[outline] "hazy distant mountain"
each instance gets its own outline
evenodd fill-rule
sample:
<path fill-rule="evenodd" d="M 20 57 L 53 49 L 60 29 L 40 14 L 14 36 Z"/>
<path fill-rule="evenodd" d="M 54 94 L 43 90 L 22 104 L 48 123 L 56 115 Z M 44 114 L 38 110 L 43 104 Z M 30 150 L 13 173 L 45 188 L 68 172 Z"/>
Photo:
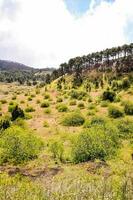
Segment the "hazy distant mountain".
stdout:
<path fill-rule="evenodd" d="M 3 71 L 40 71 L 38 70 L 43 71 L 51 72 L 55 69 L 51 68 L 36 69 L 35 68 L 27 66 L 23 64 L 16 62 L 4 60 L 0 60 L 0 70 Z"/>

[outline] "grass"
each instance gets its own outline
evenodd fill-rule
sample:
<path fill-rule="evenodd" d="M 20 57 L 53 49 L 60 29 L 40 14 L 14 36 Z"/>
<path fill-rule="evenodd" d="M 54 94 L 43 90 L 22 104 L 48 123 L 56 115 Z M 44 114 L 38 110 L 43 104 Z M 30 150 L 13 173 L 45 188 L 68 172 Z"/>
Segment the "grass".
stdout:
<path fill-rule="evenodd" d="M 119 93 L 121 97 L 118 101 L 115 97 L 113 104 L 106 99 L 111 98 L 114 93 L 105 93 L 105 98 L 102 102 L 101 98 L 107 87 L 95 90 L 92 84 L 91 92 L 85 92 L 82 86 L 77 89 L 71 89 L 71 84 L 70 77 L 66 77 L 66 87 L 58 92 L 56 88 L 56 81 L 45 87 L 36 88 L 36 86 L 20 86 L 13 84 L 4 84 L 0 83 L 0 93 L 2 100 L 6 100 L 3 104 L 1 103 L 0 120 L 7 114 L 8 110 L 8 106 L 13 106 L 12 97 L 17 95 L 17 104 L 21 104 L 21 108 L 26 111 L 27 108 L 31 107 L 25 114 L 25 120 L 18 119 L 11 123 L 10 126 L 18 126 L 22 130 L 26 129 L 26 134 L 30 133 L 32 137 L 39 137 L 45 144 L 44 149 L 41 150 L 35 159 L 30 159 L 22 164 L 17 165 L 22 169 L 27 169 L 35 174 L 38 169 L 49 173 L 37 177 L 33 176 L 25 178 L 19 175 L 11 177 L 6 173 L 9 166 L 6 162 L 4 166 L 0 166 L 3 170 L 0 175 L 0 199 L 4 200 L 7 199 L 41 200 L 58 199 L 64 200 L 66 199 L 70 200 L 79 199 L 87 200 L 94 199 L 98 200 L 101 199 L 131 199 L 132 191 L 131 185 L 133 176 L 132 171 L 132 159 L 131 155 L 133 151 L 132 116 L 125 112 L 125 102 L 133 101 L 133 95 L 131 91 L 132 86 L 127 90 L 123 90 Z M 76 164 L 73 157 L 73 146 L 77 140 L 82 136 L 88 135 L 84 143 L 78 142 L 81 148 L 77 155 L 79 158 L 84 149 L 89 158 L 84 162 Z M 111 106 L 122 109 L 122 113 L 121 117 L 115 118 L 108 116 L 108 108 Z M 112 137 L 116 138 L 116 136 L 119 138 L 115 140 L 120 142 L 118 147 L 115 147 L 115 143 L 112 143 Z M 10 166 L 16 165 L 15 161 L 8 159 Z M 7 140 L 8 133 L 4 140 L 10 141 L 8 146 L 12 145 L 11 138 Z M 22 133 L 25 145 L 29 142 L 25 140 L 24 133 Z M 20 133 L 14 132 L 14 139 Z M 2 152 L 4 150 L 0 147 L 0 155 Z M 30 149 L 34 154 L 34 147 Z M 30 96 L 32 101 L 27 101 Z M 55 172 L 57 167 L 60 171 Z M 106 132 L 106 139 L 103 137 Z M 2 91 L 7 91 L 6 95 Z M 109 156 L 104 156 L 108 152 Z M 11 116 L 9 112 L 9 120 Z M 87 144 L 88 148 L 85 147 L 88 140 Z M 95 137 L 90 137 L 94 134 Z M 83 111 L 79 109 L 84 108 Z M 0 138 L 2 136 L 0 131 Z M 105 146 L 102 144 L 105 142 Z M 28 111 L 33 110 L 33 112 Z"/>

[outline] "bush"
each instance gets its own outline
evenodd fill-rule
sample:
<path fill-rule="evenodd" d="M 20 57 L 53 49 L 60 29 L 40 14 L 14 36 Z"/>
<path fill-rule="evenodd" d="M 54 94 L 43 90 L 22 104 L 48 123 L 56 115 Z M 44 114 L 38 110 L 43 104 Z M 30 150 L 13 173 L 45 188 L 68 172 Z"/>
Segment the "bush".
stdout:
<path fill-rule="evenodd" d="M 15 108 L 16 106 L 17 105 L 13 103 L 11 106 L 11 103 L 8 107 L 8 112 L 12 112 Z"/>
<path fill-rule="evenodd" d="M 72 99 L 76 99 L 80 100 L 84 97 L 87 96 L 87 93 L 83 91 L 72 90 L 69 94 Z"/>
<path fill-rule="evenodd" d="M 43 127 L 44 127 L 48 128 L 49 126 L 48 122 L 46 121 L 43 122 Z"/>
<path fill-rule="evenodd" d="M 85 106 L 83 102 L 79 102 L 78 105 L 78 107 L 82 109 L 86 107 Z"/>
<path fill-rule="evenodd" d="M 109 102 L 107 101 L 101 101 L 101 107 L 108 107 Z"/>
<path fill-rule="evenodd" d="M 46 108 L 50 106 L 49 102 L 47 101 L 45 101 L 41 103 L 41 108 Z"/>
<path fill-rule="evenodd" d="M 68 107 L 64 104 L 58 104 L 56 107 L 59 113 L 60 112 L 67 112 L 68 111 Z"/>
<path fill-rule="evenodd" d="M 105 124 L 107 121 L 105 118 L 97 116 L 94 117 L 90 120 L 86 120 L 84 124 L 84 128 L 91 128 L 92 126 L 99 125 L 105 125 Z"/>
<path fill-rule="evenodd" d="M 133 115 L 133 103 L 130 101 L 128 101 L 124 103 L 124 110 L 127 115 Z"/>
<path fill-rule="evenodd" d="M 28 101 L 32 101 L 32 97 L 28 97 Z"/>
<path fill-rule="evenodd" d="M 107 91 L 104 91 L 102 95 L 102 99 L 103 101 L 108 100 L 111 102 L 113 102 L 115 100 L 116 96 L 115 92 L 110 90 L 105 90 Z"/>
<path fill-rule="evenodd" d="M 4 99 L 2 99 L 0 100 L 1 104 L 6 104 L 8 102 Z"/>
<path fill-rule="evenodd" d="M 75 106 L 76 104 L 76 100 L 71 100 L 69 104 L 71 106 Z"/>
<path fill-rule="evenodd" d="M 44 111 L 45 114 L 50 114 L 51 113 L 51 109 L 50 108 L 46 108 Z"/>
<path fill-rule="evenodd" d="M 72 151 L 73 160 L 75 163 L 84 162 L 91 160 L 99 159 L 104 160 L 108 157 L 111 157 L 115 153 L 118 146 L 118 141 L 117 134 L 115 134 L 114 130 L 109 131 L 101 127 L 95 128 L 97 127 L 93 128 L 87 130 L 80 134 L 77 139 L 75 139 Z"/>
<path fill-rule="evenodd" d="M 63 160 L 63 156 L 64 148 L 63 143 L 60 141 L 53 141 L 52 143 L 51 141 L 50 148 L 51 153 L 52 151 L 53 156 L 55 159 L 59 159 L 61 162 Z"/>
<path fill-rule="evenodd" d="M 35 110 L 32 106 L 28 106 L 25 110 L 25 112 L 35 112 Z"/>
<path fill-rule="evenodd" d="M 0 164 L 8 163 L 11 164 L 20 164 L 36 158 L 37 158 L 38 155 L 43 146 L 43 144 L 41 140 L 32 134 L 23 129 L 20 128 L 16 126 L 9 128 L 6 130 L 4 132 L 1 138 L 0 145 Z"/>
<path fill-rule="evenodd" d="M 133 120 L 128 118 L 123 118 L 125 119 L 118 120 L 117 123 L 117 127 L 119 131 L 119 136 L 126 139 L 129 137 L 129 138 L 133 138 Z"/>
<path fill-rule="evenodd" d="M 83 115 L 78 112 L 72 112 L 74 113 L 70 113 L 65 116 L 62 122 L 63 125 L 66 126 L 79 126 L 83 125 L 83 124 L 85 121 L 84 117 L 82 116 Z"/>
<path fill-rule="evenodd" d="M 15 106 L 11 113 L 12 117 L 11 116 L 12 121 L 16 120 L 18 118 L 24 118 L 25 115 L 24 114 L 23 110 L 17 106 Z"/>
<path fill-rule="evenodd" d="M 96 105 L 95 104 L 91 104 L 88 106 L 89 107 L 87 108 L 91 110 L 96 109 Z"/>
<path fill-rule="evenodd" d="M 122 88 L 124 89 L 128 89 L 130 86 L 130 82 L 128 78 L 126 76 L 122 81 Z"/>
<path fill-rule="evenodd" d="M 41 104 L 39 103 L 41 102 L 38 98 L 36 102 L 37 104 Z"/>
<path fill-rule="evenodd" d="M 63 100 L 60 96 L 60 98 L 57 98 L 57 102 L 59 103 L 64 101 Z"/>
<path fill-rule="evenodd" d="M 113 118 L 118 118 L 124 116 L 124 114 L 123 109 L 118 106 L 114 105 L 111 105 L 108 110 L 109 116 Z"/>
<path fill-rule="evenodd" d="M 12 100 L 16 100 L 17 98 L 18 97 L 14 95 L 12 98 Z"/>
<path fill-rule="evenodd" d="M 0 130 L 4 130 L 10 127 L 10 121 L 8 117 L 5 117 L 1 119 L 0 122 Z"/>
<path fill-rule="evenodd" d="M 49 94 L 45 94 L 44 97 L 44 99 L 50 99 L 50 95 Z"/>

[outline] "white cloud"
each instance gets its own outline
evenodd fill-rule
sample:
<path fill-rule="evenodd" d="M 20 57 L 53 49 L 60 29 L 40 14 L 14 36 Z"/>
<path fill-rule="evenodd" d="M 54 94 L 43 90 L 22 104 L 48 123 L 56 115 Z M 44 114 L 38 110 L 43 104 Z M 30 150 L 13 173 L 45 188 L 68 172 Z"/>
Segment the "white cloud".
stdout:
<path fill-rule="evenodd" d="M 12 9 L 15 8 L 11 13 L 13 17 L 9 17 L 9 7 L 8 10 L 8 16 L 2 7 L 4 0 L 0 0 L 0 51 L 1 59 L 8 59 L 24 63 L 28 65 L 39 67 L 56 66 L 72 57 L 79 55 L 87 54 L 92 51 L 102 50 L 101 49 L 118 45 L 128 42 L 128 36 L 125 35 L 125 31 L 128 21 L 133 21 L 133 0 L 116 0 L 113 4 L 102 1 L 99 5 L 94 7 L 96 0 L 92 0 L 92 4 L 91 9 L 86 12 L 82 17 L 76 18 L 70 14 L 65 5 L 64 0 L 5 0 L 17 6 L 11 6 Z"/>

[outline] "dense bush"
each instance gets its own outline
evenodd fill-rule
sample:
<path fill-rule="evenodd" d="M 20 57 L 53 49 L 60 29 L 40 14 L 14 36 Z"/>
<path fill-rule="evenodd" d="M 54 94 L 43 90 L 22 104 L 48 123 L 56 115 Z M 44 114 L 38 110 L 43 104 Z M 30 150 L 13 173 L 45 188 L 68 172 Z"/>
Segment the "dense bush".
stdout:
<path fill-rule="evenodd" d="M 59 113 L 60 112 L 67 112 L 68 111 L 68 107 L 64 104 L 58 104 L 56 107 Z"/>
<path fill-rule="evenodd" d="M 28 106 L 25 110 L 25 112 L 35 112 L 35 110 L 32 106 Z"/>
<path fill-rule="evenodd" d="M 60 98 L 57 98 L 57 102 L 59 103 L 64 101 L 63 100 L 60 96 Z"/>
<path fill-rule="evenodd" d="M 117 127 L 119 131 L 119 136 L 126 139 L 129 137 L 130 139 L 130 137 L 133 138 L 133 120 L 128 118 L 123 118 L 125 119 L 121 119 L 117 121 Z"/>
<path fill-rule="evenodd" d="M 0 164 L 9 163 L 18 164 L 23 163 L 32 159 L 33 159 L 37 158 L 38 154 L 43 146 L 43 144 L 41 140 L 32 134 L 27 131 L 16 126 L 6 129 L 1 137 L 0 144 Z"/>
<path fill-rule="evenodd" d="M 128 78 L 126 76 L 122 81 L 122 88 L 124 89 L 128 89 L 130 86 L 130 82 Z"/>
<path fill-rule="evenodd" d="M 62 122 L 63 125 L 66 126 L 79 126 L 83 125 L 83 124 L 85 120 L 81 113 L 77 112 L 72 112 L 74 113 L 70 113 L 65 116 Z"/>
<path fill-rule="evenodd" d="M 15 108 L 16 106 L 17 105 L 13 103 L 11 106 L 11 103 L 8 107 L 8 112 L 12 112 Z"/>
<path fill-rule="evenodd" d="M 0 100 L 1 104 L 6 104 L 8 102 L 4 99 L 2 99 Z"/>
<path fill-rule="evenodd" d="M 86 107 L 85 106 L 83 102 L 79 102 L 77 106 L 82 109 Z"/>
<path fill-rule="evenodd" d="M 84 91 L 71 90 L 71 92 L 69 94 L 72 99 L 77 99 L 81 100 L 83 97 L 87 96 L 87 93 Z"/>
<path fill-rule="evenodd" d="M 50 106 L 49 102 L 47 101 L 45 101 L 41 103 L 41 107 L 44 108 L 46 108 Z"/>
<path fill-rule="evenodd" d="M 18 106 L 17 104 L 16 108 L 15 106 L 11 113 L 12 117 L 11 116 L 12 121 L 16 120 L 18 118 L 24 118 L 25 114 L 24 116 L 24 111 L 20 108 Z"/>
<path fill-rule="evenodd" d="M 124 110 L 127 115 L 133 115 L 133 102 L 129 101 L 128 101 L 124 103 Z"/>
<path fill-rule="evenodd" d="M 111 157 L 115 153 L 118 146 L 118 139 L 117 135 L 116 130 L 111 128 L 112 127 L 107 128 L 107 127 L 105 128 L 101 126 L 97 127 L 94 127 L 87 130 L 87 129 L 82 133 L 78 136 L 77 140 L 75 140 L 72 150 L 73 159 L 75 163 L 83 162 L 91 160 L 99 159 L 104 160 L 108 157 Z"/>
<path fill-rule="evenodd" d="M 118 118 L 123 116 L 124 114 L 123 109 L 118 106 L 114 105 L 111 105 L 108 110 L 109 116 L 113 118 Z"/>
<path fill-rule="evenodd" d="M 63 143 L 60 141 L 52 141 L 50 145 L 50 151 L 52 152 L 53 156 L 55 159 L 59 159 L 61 162 L 63 159 L 63 154 L 64 150 Z"/>
<path fill-rule="evenodd" d="M 103 101 L 108 100 L 111 102 L 113 102 L 114 101 L 116 97 L 116 93 L 115 92 L 108 89 L 109 90 L 104 91 L 102 95 L 102 99 Z"/>
<path fill-rule="evenodd" d="M 47 93 L 45 94 L 44 95 L 44 99 L 50 99 L 50 95 Z"/>
<path fill-rule="evenodd" d="M 0 119 L 0 130 L 4 130 L 10 127 L 10 121 L 8 117 L 4 117 Z"/>
<path fill-rule="evenodd" d="M 71 100 L 69 104 L 71 106 L 75 106 L 76 104 L 76 100 Z"/>
<path fill-rule="evenodd" d="M 84 124 L 84 128 L 90 128 L 95 125 L 105 125 L 105 124 L 107 121 L 105 118 L 97 116 L 95 116 L 90 120 L 86 120 Z"/>
<path fill-rule="evenodd" d="M 44 111 L 45 114 L 50 114 L 51 113 L 51 109 L 50 108 L 46 108 Z"/>

